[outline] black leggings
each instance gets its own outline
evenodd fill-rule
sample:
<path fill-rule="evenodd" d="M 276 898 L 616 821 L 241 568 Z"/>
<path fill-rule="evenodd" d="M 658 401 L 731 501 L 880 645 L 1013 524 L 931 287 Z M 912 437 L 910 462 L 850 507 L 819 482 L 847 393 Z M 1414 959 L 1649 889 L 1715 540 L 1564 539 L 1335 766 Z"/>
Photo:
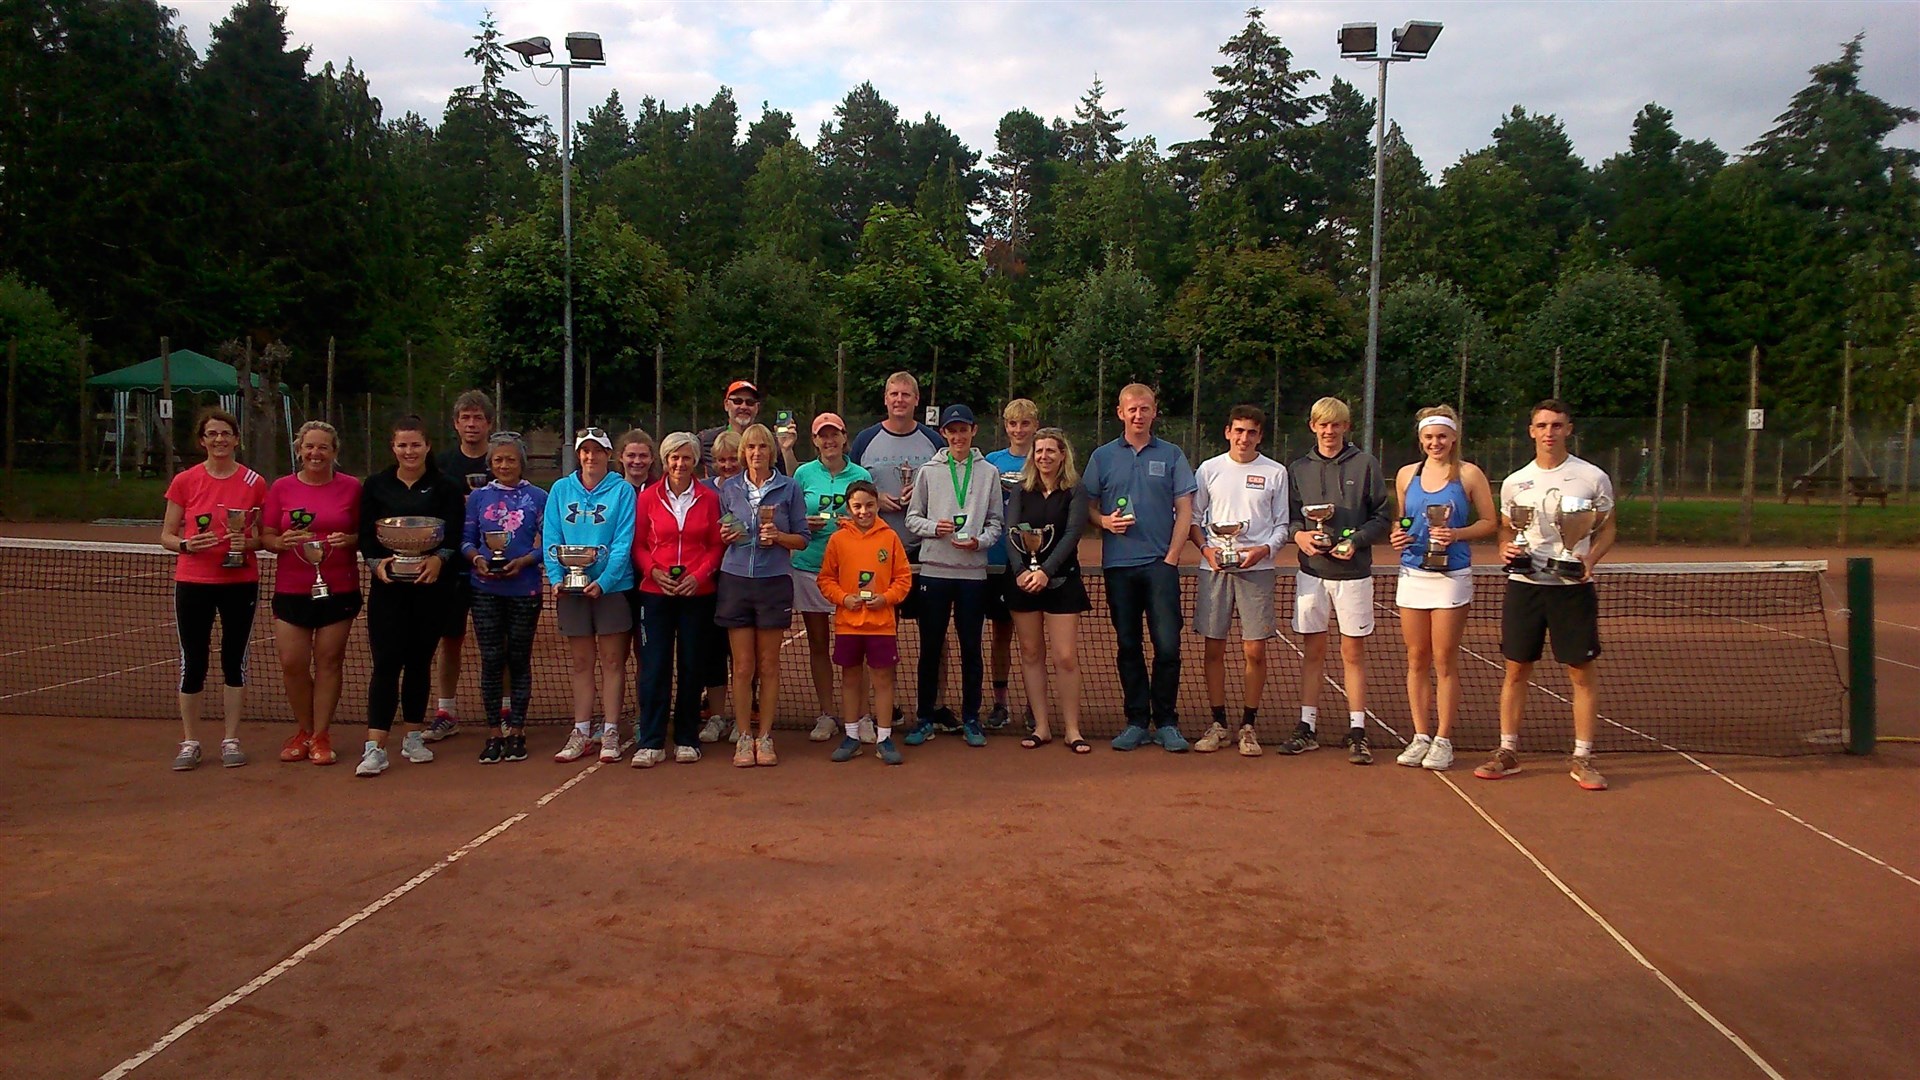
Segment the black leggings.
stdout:
<path fill-rule="evenodd" d="M 446 591 L 439 585 L 385 584 L 375 579 L 369 589 L 366 610 L 372 666 L 368 689 L 367 717 L 369 730 L 388 731 L 392 729 L 396 708 L 402 709 L 406 724 L 423 723 L 432 688 L 433 663 L 439 644 L 447 599 Z"/>
<path fill-rule="evenodd" d="M 241 688 L 246 682 L 248 651 L 258 597 L 258 582 L 224 583 L 176 582 L 175 593 L 176 620 L 181 662 L 179 693 L 193 695 L 203 692 L 210 661 L 210 642 L 216 612 L 222 624 L 221 655 L 224 685 Z"/>
<path fill-rule="evenodd" d="M 490 717 L 500 698 L 503 671 L 511 675 L 511 704 L 506 726 L 513 729 L 524 728 L 531 695 L 531 655 L 542 606 L 541 596 L 501 596 L 475 590 L 471 599 L 472 619 L 481 657 L 480 683 L 483 707 Z"/>

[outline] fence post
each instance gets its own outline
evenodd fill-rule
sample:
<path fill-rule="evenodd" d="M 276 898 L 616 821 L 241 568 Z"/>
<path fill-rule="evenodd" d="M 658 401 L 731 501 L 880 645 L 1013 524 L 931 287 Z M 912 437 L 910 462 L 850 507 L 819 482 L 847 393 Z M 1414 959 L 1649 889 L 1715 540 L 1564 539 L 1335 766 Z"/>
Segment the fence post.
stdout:
<path fill-rule="evenodd" d="M 175 471 L 175 460 L 172 418 L 168 418 L 160 423 L 163 444 L 165 473 L 164 478 L 170 479 Z M 168 410 L 171 411 L 172 391 L 170 364 L 170 337 L 162 336 L 161 341 L 161 367 L 162 397 L 168 404 Z"/>
<path fill-rule="evenodd" d="M 1902 503 L 1910 503 L 1910 484 L 1913 453 L 1912 446 L 1915 406 L 1912 402 L 1906 406 L 1906 415 L 1902 446 L 1902 472 L 1901 487 Z"/>
<path fill-rule="evenodd" d="M 1103 440 L 1104 414 L 1106 398 L 1105 381 L 1105 353 L 1103 349 L 1098 356 L 1096 402 L 1094 411 L 1095 417 L 1095 446 L 1100 446 Z"/>
<path fill-rule="evenodd" d="M 838 342 L 836 348 L 837 390 L 836 395 L 836 412 L 844 417 L 846 408 L 845 349 L 845 342 Z"/>
<path fill-rule="evenodd" d="M 1009 341 L 1007 347 L 1007 390 L 1006 401 L 1011 403 L 1015 395 L 1015 347 L 1013 342 Z"/>
<path fill-rule="evenodd" d="M 404 347 L 406 371 L 406 411 L 410 414 L 415 413 L 415 390 L 414 367 L 410 336 L 404 339 Z"/>
<path fill-rule="evenodd" d="M 5 416 L 5 476 L 8 489 L 11 493 L 15 468 L 16 434 L 17 360 L 17 338 L 9 337 L 7 353 L 7 400 Z"/>
<path fill-rule="evenodd" d="M 1775 497 L 1785 500 L 1786 490 L 1784 476 L 1784 457 L 1786 440 L 1783 436 L 1777 444 L 1776 467 L 1776 489 L 1774 493 Z"/>
<path fill-rule="evenodd" d="M 1848 495 L 1851 471 L 1851 388 L 1852 344 L 1850 340 L 1844 343 L 1840 441 L 1842 464 L 1839 481 L 1840 508 L 1837 543 L 1843 546 L 1849 542 L 1849 500 Z"/>
<path fill-rule="evenodd" d="M 1864 556 L 1847 559 L 1847 590 L 1849 654 L 1849 730 L 1848 753 L 1859 755 L 1871 753 L 1875 748 L 1877 692 L 1875 669 L 1873 560 Z"/>
<path fill-rule="evenodd" d="M 335 423 L 334 400 L 335 354 L 335 338 L 329 335 L 327 350 L 325 382 L 323 407 L 324 411 L 323 420 L 330 424 Z M 496 404 L 498 396 L 496 393 Z"/>
<path fill-rule="evenodd" d="M 1561 397 L 1562 388 L 1561 375 L 1562 366 L 1561 362 L 1562 356 L 1562 350 L 1561 346 L 1556 345 L 1554 352 L 1553 383 L 1553 397 L 1557 399 Z"/>
<path fill-rule="evenodd" d="M 363 475 L 371 476 L 373 469 L 373 430 L 374 424 L 373 395 L 370 391 L 365 394 L 365 424 L 363 432 L 363 440 L 364 464 Z"/>
<path fill-rule="evenodd" d="M 1659 514 L 1664 484 L 1664 409 L 1669 353 L 1669 340 L 1664 338 L 1661 344 L 1656 405 L 1656 424 L 1653 449 L 1653 488 L 1649 532 L 1649 542 L 1657 542 L 1659 531 Z"/>
<path fill-rule="evenodd" d="M 1468 359 L 1469 353 L 1467 340 L 1463 337 L 1461 341 L 1459 381 L 1459 387 L 1457 403 L 1457 411 L 1464 427 L 1466 416 L 1465 400 L 1467 395 L 1468 377 Z M 1278 384 L 1278 371 L 1276 363 L 1276 389 Z"/>
<path fill-rule="evenodd" d="M 90 396 L 87 384 L 88 376 L 88 338 L 81 336 L 76 355 L 76 363 L 78 375 L 78 411 L 76 432 L 78 447 L 76 460 L 79 473 L 89 472 L 89 453 L 92 412 L 90 405 Z"/>
<path fill-rule="evenodd" d="M 1740 519 L 1740 542 L 1742 546 L 1750 546 L 1752 541 L 1753 508 L 1756 460 L 1759 432 L 1749 419 L 1742 487 L 1742 505 Z M 1749 374 L 1749 394 L 1748 407 L 1750 411 L 1758 408 L 1758 370 L 1759 350 L 1756 344 L 1750 353 Z"/>
<path fill-rule="evenodd" d="M 1194 349 L 1192 401 L 1188 448 L 1189 460 L 1199 460 L 1199 415 L 1201 384 L 1201 347 L 1197 344 Z"/>

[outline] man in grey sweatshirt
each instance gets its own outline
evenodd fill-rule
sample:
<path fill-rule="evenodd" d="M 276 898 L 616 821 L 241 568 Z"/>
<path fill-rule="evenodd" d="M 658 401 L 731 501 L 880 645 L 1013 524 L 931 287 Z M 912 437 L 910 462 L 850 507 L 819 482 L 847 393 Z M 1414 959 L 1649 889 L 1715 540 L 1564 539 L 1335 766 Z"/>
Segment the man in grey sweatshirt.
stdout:
<path fill-rule="evenodd" d="M 920 565 L 914 581 L 920 636 L 916 722 L 903 739 L 909 745 L 920 745 L 934 735 L 934 717 L 942 691 L 945 638 L 950 619 L 958 632 L 962 672 L 962 727 L 967 745 L 982 748 L 987 742 L 981 723 L 982 641 L 988 571 L 987 551 L 1000 541 L 1004 527 L 998 470 L 972 445 L 977 428 L 973 412 L 965 405 L 950 405 L 942 412 L 940 431 L 947 445 L 917 470 L 906 515 L 906 529 L 920 540 Z"/>
<path fill-rule="evenodd" d="M 1329 396 L 1314 403 L 1309 419 L 1316 445 L 1289 466 L 1289 523 L 1299 553 L 1293 630 L 1302 637 L 1303 665 L 1300 720 L 1293 735 L 1280 747 L 1281 753 L 1296 754 L 1317 748 L 1317 716 L 1331 619 L 1338 619 L 1350 724 L 1342 741 L 1354 765 L 1372 763 L 1366 736 L 1364 641 L 1374 630 L 1370 548 L 1391 533 L 1393 505 L 1378 461 L 1346 440 L 1352 422 L 1347 404 Z M 1330 517 L 1319 523 L 1304 514 L 1310 507 L 1330 507 Z"/>

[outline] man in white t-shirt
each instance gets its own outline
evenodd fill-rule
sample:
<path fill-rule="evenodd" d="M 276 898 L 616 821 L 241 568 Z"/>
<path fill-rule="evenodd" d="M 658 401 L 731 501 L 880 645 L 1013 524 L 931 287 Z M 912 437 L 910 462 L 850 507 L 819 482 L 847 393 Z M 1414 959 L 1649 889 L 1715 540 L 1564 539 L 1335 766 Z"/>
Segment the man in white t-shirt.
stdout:
<path fill-rule="evenodd" d="M 1536 458 L 1509 476 L 1501 487 L 1503 555 L 1510 563 L 1527 557 L 1531 570 L 1509 575 L 1502 610 L 1502 652 L 1506 661 L 1500 705 L 1501 747 L 1473 774 L 1480 779 L 1504 779 L 1521 770 L 1517 749 L 1531 673 L 1550 635 L 1555 658 L 1566 666 L 1573 691 L 1574 749 L 1568 772 L 1583 790 L 1604 791 L 1608 784 L 1591 759 L 1598 718 L 1598 612 L 1593 570 L 1615 542 L 1612 481 L 1602 469 L 1571 454 L 1566 446 L 1574 428 L 1570 410 L 1562 401 L 1547 399 L 1532 407 L 1528 431 L 1536 446 Z M 1554 518 L 1566 498 L 1587 498 L 1606 511 L 1602 526 L 1567 550 L 1579 560 L 1578 577 L 1564 576 L 1550 568 L 1549 560 L 1562 551 L 1563 538 Z M 1516 545 L 1511 512 L 1517 506 L 1533 510 L 1524 547 Z"/>
<path fill-rule="evenodd" d="M 1266 676 L 1270 642 L 1277 635 L 1275 592 L 1277 572 L 1273 554 L 1285 541 L 1288 518 L 1288 475 L 1286 467 L 1259 452 L 1266 417 L 1260 408 L 1242 404 L 1231 408 L 1225 432 L 1230 451 L 1204 461 L 1197 469 L 1191 540 L 1202 553 L 1193 625 L 1204 641 L 1203 669 L 1212 715 L 1211 727 L 1193 746 L 1197 752 L 1215 752 L 1227 743 L 1225 692 L 1225 650 L 1234 613 L 1239 614 L 1244 665 L 1244 704 L 1236 741 L 1241 756 L 1258 756 L 1263 752 L 1254 729 Z M 1230 541 L 1209 528 L 1225 525 L 1241 526 Z M 1237 562 L 1223 562 L 1230 544 Z"/>

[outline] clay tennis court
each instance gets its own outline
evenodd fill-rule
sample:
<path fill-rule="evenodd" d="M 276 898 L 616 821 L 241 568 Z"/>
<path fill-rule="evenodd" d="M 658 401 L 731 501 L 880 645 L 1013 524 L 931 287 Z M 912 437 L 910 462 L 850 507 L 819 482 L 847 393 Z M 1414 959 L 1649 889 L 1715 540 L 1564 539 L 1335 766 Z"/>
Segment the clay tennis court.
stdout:
<path fill-rule="evenodd" d="M 1534 711 L 1523 775 L 1496 784 L 1393 767 L 1352 768 L 1336 750 L 1296 758 L 1024 751 L 1005 738 L 980 751 L 943 737 L 887 770 L 866 756 L 843 766 L 789 734 L 780 769 L 735 771 L 721 757 L 651 770 L 549 764 L 564 730 L 536 726 L 525 765 L 481 768 L 468 732 L 431 766 L 399 764 L 380 782 L 267 760 L 284 726 L 247 725 L 254 766 L 171 774 L 174 723 L 101 717 L 5 717 L 14 764 L 0 801 L 0 1076 L 716 1075 L 809 1076 L 1910 1076 L 1920 1041 L 1906 1020 L 1920 987 L 1920 752 L 1887 743 L 1873 757 L 1608 754 L 1609 793 L 1581 794 L 1556 766 L 1568 738 L 1564 712 Z M 1920 643 L 1920 555 L 1879 552 L 1881 731 L 1915 735 Z M 1667 551 L 1686 560 L 1839 557 L 1839 553 Z M 1398 697 L 1398 671 L 1374 669 L 1375 696 Z M 1111 658 L 1087 656 L 1089 675 L 1105 677 Z M 256 684 L 278 679 L 256 655 Z"/>

